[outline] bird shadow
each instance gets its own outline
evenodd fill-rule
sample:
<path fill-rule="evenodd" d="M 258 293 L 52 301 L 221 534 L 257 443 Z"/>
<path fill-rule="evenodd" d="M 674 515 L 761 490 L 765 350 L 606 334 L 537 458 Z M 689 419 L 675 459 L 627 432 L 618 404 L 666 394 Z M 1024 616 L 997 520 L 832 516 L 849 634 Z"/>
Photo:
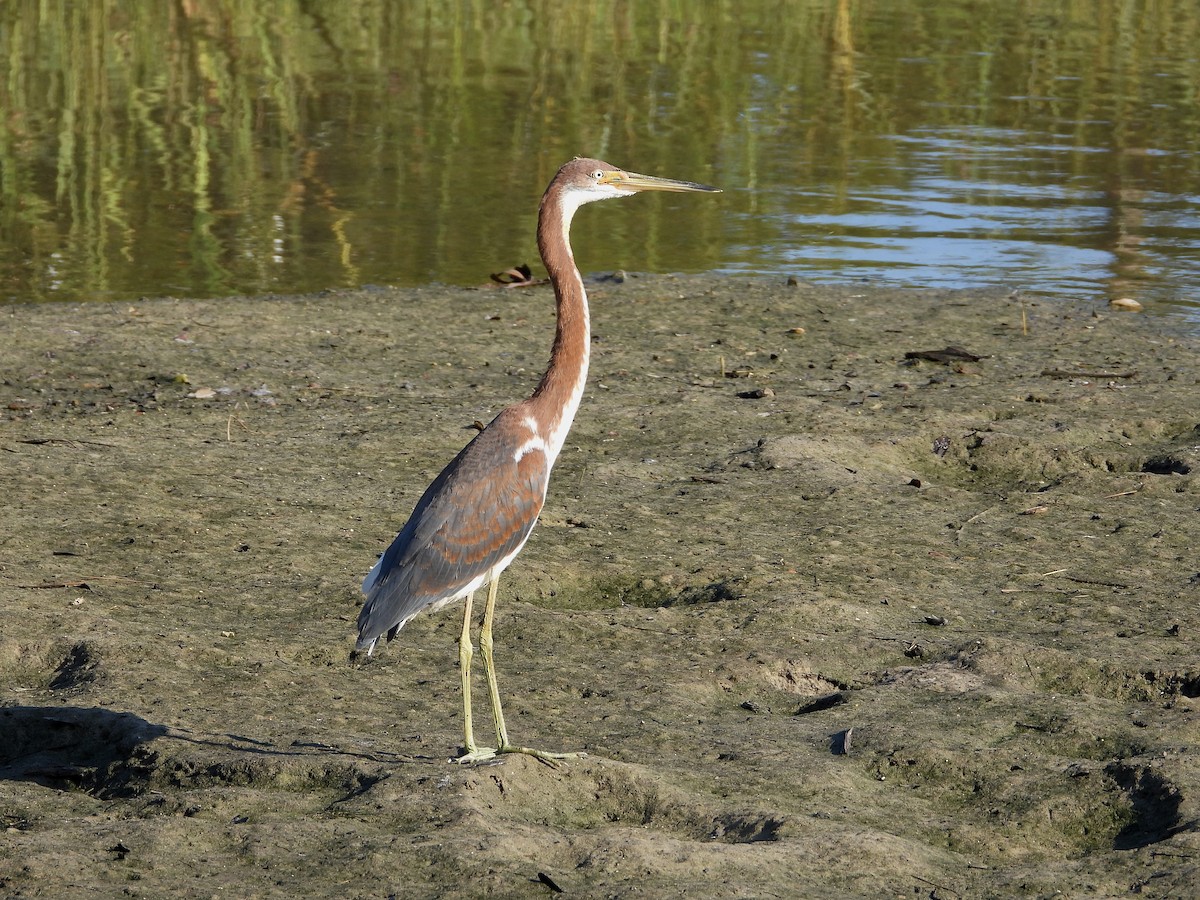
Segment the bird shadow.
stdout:
<path fill-rule="evenodd" d="M 189 782 L 198 780 L 231 781 L 254 777 L 258 769 L 270 774 L 284 765 L 323 772 L 333 758 L 340 758 L 342 768 L 354 773 L 351 779 L 359 790 L 379 777 L 358 769 L 364 764 L 388 767 L 426 760 L 379 750 L 351 750 L 318 742 L 293 741 L 286 746 L 237 734 L 206 734 L 148 721 L 134 714 L 102 708 L 13 706 L 0 708 L 0 781 L 29 782 L 57 790 L 79 790 L 105 800 L 139 794 L 158 772 L 175 781 Z M 191 746 L 193 750 L 166 750 L 163 739 Z"/>
<path fill-rule="evenodd" d="M 95 793 L 114 767 L 131 760 L 139 747 L 167 733 L 167 727 L 149 722 L 136 715 L 99 708 L 12 706 L 0 709 L 0 780 L 33 782 L 46 787 L 61 789 L 80 789 Z"/>

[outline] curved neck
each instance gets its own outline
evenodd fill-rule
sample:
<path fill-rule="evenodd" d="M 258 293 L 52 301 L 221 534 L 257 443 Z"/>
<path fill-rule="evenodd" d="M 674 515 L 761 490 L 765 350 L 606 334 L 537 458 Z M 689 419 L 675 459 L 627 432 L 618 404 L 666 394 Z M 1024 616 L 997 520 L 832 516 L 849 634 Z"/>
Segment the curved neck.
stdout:
<path fill-rule="evenodd" d="M 575 264 L 569 241 L 570 224 L 579 204 L 553 188 L 545 194 L 540 205 L 537 235 L 540 254 L 546 267 L 556 295 L 556 331 L 549 365 L 528 403 L 541 435 L 546 442 L 550 463 L 557 457 L 581 400 L 587 374 L 590 352 L 590 324 L 588 304 L 582 279 Z"/>

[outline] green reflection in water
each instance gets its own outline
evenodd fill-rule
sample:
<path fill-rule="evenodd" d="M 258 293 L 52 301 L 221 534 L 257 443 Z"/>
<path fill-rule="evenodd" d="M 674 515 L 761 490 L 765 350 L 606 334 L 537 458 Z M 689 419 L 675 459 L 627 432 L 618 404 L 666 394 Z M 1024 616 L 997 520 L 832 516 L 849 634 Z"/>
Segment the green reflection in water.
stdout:
<path fill-rule="evenodd" d="M 1200 6 L 1142 0 L 1030 0 L 1020 3 L 823 0 L 720 2 L 375 2 L 204 0 L 159 5 L 103 0 L 68 4 L 13 0 L 0 9 L 0 299 L 29 300 L 304 291 L 363 283 L 482 282 L 489 272 L 534 259 L 535 199 L 558 165 L 575 154 L 597 155 L 640 171 L 718 183 L 728 193 L 681 218 L 672 197 L 644 197 L 623 209 L 590 209 L 576 239 L 582 269 L 796 271 L 807 277 L 892 277 L 933 284 L 1027 274 L 1030 287 L 1196 299 L 1200 270 L 1195 254 L 1200 150 Z"/>

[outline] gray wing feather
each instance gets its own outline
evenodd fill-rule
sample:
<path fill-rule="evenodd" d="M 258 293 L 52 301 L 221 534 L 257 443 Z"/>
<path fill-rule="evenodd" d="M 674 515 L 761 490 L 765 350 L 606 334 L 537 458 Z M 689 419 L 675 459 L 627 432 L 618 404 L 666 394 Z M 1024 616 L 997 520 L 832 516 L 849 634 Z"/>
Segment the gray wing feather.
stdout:
<path fill-rule="evenodd" d="M 460 452 L 427 489 L 408 520 L 363 586 L 367 596 L 358 620 L 358 649 L 370 648 L 385 632 L 390 639 L 412 617 L 429 606 L 460 597 L 466 586 L 518 550 L 528 538 L 544 502 L 548 473 L 544 456 L 536 450 L 525 454 L 519 462 L 514 459 L 518 444 L 510 430 L 488 427 Z"/>

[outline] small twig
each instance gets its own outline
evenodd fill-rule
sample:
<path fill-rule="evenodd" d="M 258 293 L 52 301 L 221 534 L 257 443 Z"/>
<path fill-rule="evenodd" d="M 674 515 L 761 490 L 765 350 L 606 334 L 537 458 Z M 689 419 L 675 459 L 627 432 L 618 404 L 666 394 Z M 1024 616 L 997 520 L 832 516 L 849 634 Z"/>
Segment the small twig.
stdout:
<path fill-rule="evenodd" d="M 153 581 L 144 581 L 126 576 L 112 575 L 98 575 L 93 578 L 74 581 L 45 582 L 37 584 L 18 584 L 17 588 L 28 589 L 50 589 L 79 588 L 90 590 L 93 583 L 100 581 L 113 581 L 141 585 L 153 585 L 157 583 Z"/>
<path fill-rule="evenodd" d="M 1149 853 L 1151 857 L 1163 856 L 1168 857 L 1186 859 L 1196 859 L 1198 854 L 1190 853 L 1175 852 L 1159 850 L 1153 850 Z"/>
<path fill-rule="evenodd" d="M 1064 575 L 1066 579 L 1077 583 L 1094 585 L 1115 588 L 1128 589 L 1129 585 L 1122 583 L 1108 581 L 1097 579 L 1093 579 L 1068 575 Z"/>
<path fill-rule="evenodd" d="M 965 528 L 991 511 L 995 507 L 989 507 L 972 516 L 955 530 L 955 539 L 956 543 L 960 539 Z"/>
<path fill-rule="evenodd" d="M 910 351 L 905 353 L 905 359 L 925 360 L 948 364 L 955 362 L 979 362 L 982 358 L 960 347 L 954 346 L 948 346 L 940 350 Z"/>
<path fill-rule="evenodd" d="M 963 895 L 952 889 L 929 880 L 917 875 L 913 875 L 913 877 L 931 886 L 936 890 L 940 890 L 947 891 L 957 897 L 961 897 Z"/>
<path fill-rule="evenodd" d="M 231 432 L 231 426 L 235 419 L 241 428 L 245 431 L 250 431 L 249 427 L 242 418 L 235 413 L 231 413 L 228 418 L 227 422 L 226 437 L 227 442 L 232 441 Z"/>
<path fill-rule="evenodd" d="M 62 444 L 74 448 L 87 444 L 109 448 L 113 448 L 117 445 L 102 442 L 83 439 L 41 438 L 35 438 L 33 439 L 17 439 L 17 443 L 22 443 L 34 445 L 53 444 Z"/>
<path fill-rule="evenodd" d="M 1043 370 L 1041 375 L 1045 377 L 1062 378 L 1107 379 L 1129 379 L 1137 377 L 1139 370 L 1133 370 L 1121 373 L 1100 371 L 1096 372 L 1065 370 L 1053 368 Z"/>

